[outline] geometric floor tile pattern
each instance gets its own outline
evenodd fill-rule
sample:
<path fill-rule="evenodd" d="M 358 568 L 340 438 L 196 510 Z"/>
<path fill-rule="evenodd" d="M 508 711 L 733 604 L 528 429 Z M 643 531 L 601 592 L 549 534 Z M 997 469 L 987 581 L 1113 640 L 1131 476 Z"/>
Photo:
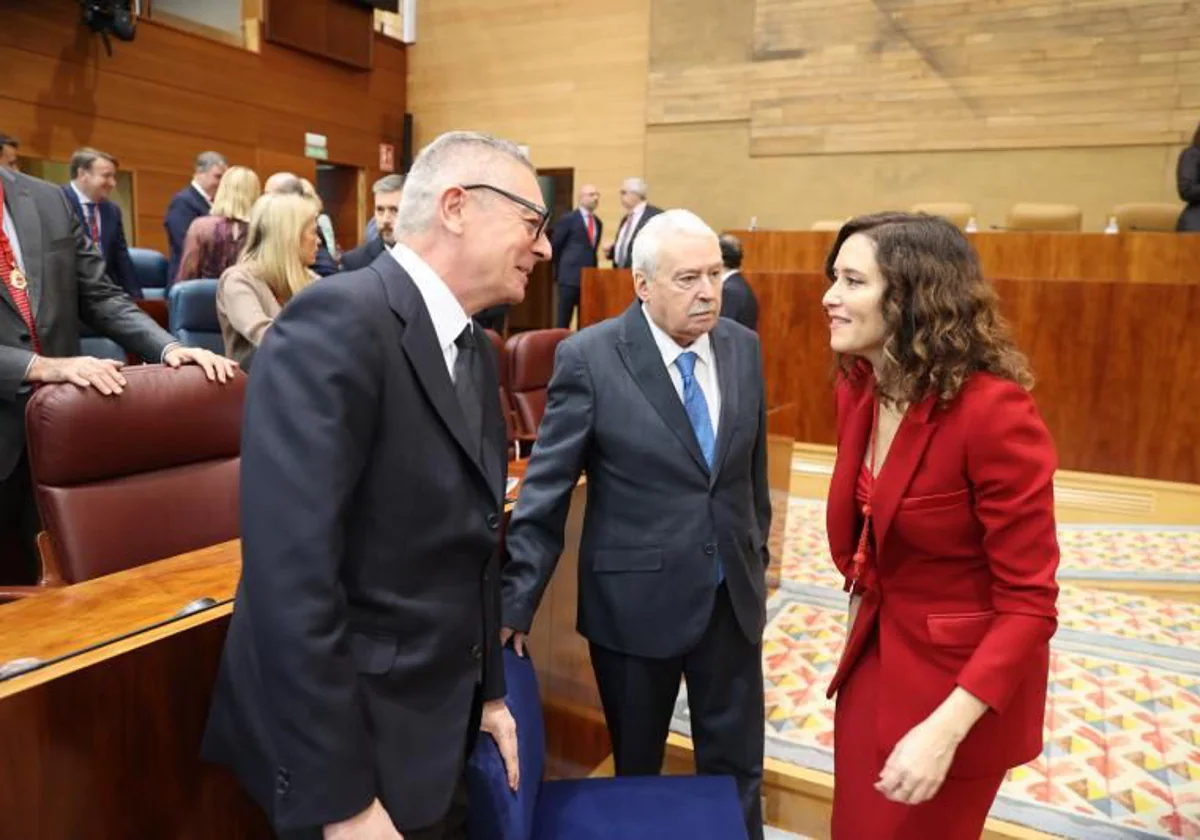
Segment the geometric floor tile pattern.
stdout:
<path fill-rule="evenodd" d="M 1009 772 L 992 815 L 1063 837 L 1097 840 L 1103 838 L 1200 837 L 1200 605 L 1072 586 L 1061 576 L 1060 627 L 1053 641 L 1044 751 L 1037 760 Z M 782 586 L 768 605 L 768 625 L 763 640 L 768 755 L 814 769 L 831 771 L 833 702 L 824 696 L 844 639 L 845 601 L 825 543 L 823 503 L 793 497 L 789 502 L 788 527 L 775 554 L 782 564 Z M 1136 572 L 1142 560 L 1150 573 L 1200 581 L 1200 534 L 1190 529 L 1092 528 L 1073 526 L 1060 529 L 1064 570 Z M 685 688 L 672 725 L 685 733 L 688 728 Z"/>

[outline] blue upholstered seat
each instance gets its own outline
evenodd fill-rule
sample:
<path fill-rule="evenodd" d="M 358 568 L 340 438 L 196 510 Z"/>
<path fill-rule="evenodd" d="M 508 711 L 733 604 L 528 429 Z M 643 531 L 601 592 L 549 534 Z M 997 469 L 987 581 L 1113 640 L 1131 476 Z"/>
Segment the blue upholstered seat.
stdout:
<path fill-rule="evenodd" d="M 507 702 L 517 724 L 521 783 L 517 794 L 509 790 L 500 753 L 491 738 L 482 734 L 466 767 L 470 806 L 468 826 L 470 840 L 696 840 L 744 840 L 747 836 L 733 778 L 720 776 L 633 777 L 543 781 L 545 743 L 540 697 L 532 662 L 508 649 L 504 650 Z"/>
<path fill-rule="evenodd" d="M 151 249 L 141 248 L 129 248 L 129 254 L 137 280 L 142 289 L 143 296 L 148 299 L 161 299 L 165 297 L 168 280 L 168 262 L 166 257 L 161 253 Z"/>
<path fill-rule="evenodd" d="M 201 279 L 186 281 L 172 285 L 168 294 L 169 329 L 183 345 L 205 348 L 219 354 L 224 354 L 224 346 L 216 311 L 216 297 L 217 279 Z"/>

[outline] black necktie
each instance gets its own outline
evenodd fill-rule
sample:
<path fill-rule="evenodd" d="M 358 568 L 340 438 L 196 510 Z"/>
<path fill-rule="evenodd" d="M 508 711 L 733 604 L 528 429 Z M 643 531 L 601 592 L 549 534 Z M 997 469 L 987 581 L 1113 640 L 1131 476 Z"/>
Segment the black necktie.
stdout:
<path fill-rule="evenodd" d="M 469 321 L 468 324 L 455 340 L 458 352 L 454 365 L 454 388 L 466 420 L 467 431 L 476 448 L 476 454 L 482 447 L 482 412 L 481 361 L 472 325 Z"/>

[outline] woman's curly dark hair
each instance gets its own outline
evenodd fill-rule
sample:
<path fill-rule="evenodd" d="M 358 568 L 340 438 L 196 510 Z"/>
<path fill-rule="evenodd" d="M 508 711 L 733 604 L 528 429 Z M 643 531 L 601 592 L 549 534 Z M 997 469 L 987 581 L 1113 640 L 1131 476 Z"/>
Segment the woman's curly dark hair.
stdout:
<path fill-rule="evenodd" d="M 834 281 L 834 262 L 845 240 L 861 233 L 876 244 L 876 260 L 886 285 L 882 307 L 887 333 L 877 387 L 882 398 L 894 404 L 911 405 L 934 394 L 943 405 L 954 399 L 972 373 L 986 371 L 1031 389 L 1034 381 L 1025 356 L 1014 347 L 1007 322 L 999 312 L 996 291 L 983 277 L 977 255 L 962 232 L 948 220 L 932 215 L 887 212 L 853 218 L 841 228 L 826 261 L 826 275 Z M 854 380 L 864 370 L 855 356 L 838 355 L 841 374 Z"/>

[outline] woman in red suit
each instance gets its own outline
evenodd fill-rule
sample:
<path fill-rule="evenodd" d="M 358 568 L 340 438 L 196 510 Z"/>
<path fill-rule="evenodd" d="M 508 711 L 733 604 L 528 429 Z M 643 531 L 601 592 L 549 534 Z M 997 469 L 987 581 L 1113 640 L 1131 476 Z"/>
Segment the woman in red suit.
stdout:
<path fill-rule="evenodd" d="M 823 300 L 840 369 L 836 389 L 838 452 L 830 489 L 827 522 L 832 555 L 851 592 L 847 642 L 828 694 L 836 693 L 833 840 L 954 840 L 978 837 L 1006 771 L 1041 754 L 1050 640 L 1056 628 L 1058 556 L 1052 491 L 1056 452 L 1028 390 L 1033 381 L 1024 358 L 1015 348 L 970 244 L 957 228 L 939 217 L 890 213 L 852 219 L 841 229 L 827 262 L 830 288 Z"/>

